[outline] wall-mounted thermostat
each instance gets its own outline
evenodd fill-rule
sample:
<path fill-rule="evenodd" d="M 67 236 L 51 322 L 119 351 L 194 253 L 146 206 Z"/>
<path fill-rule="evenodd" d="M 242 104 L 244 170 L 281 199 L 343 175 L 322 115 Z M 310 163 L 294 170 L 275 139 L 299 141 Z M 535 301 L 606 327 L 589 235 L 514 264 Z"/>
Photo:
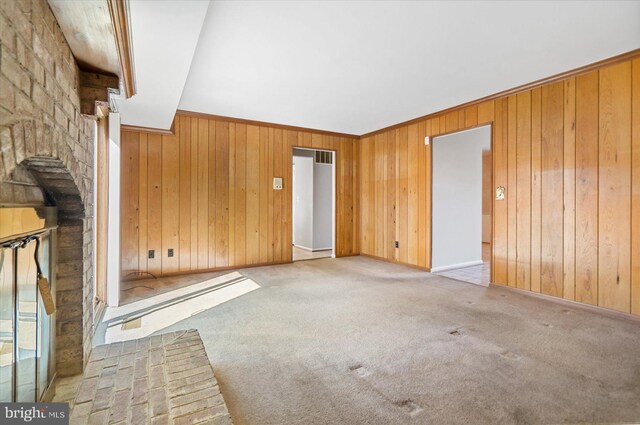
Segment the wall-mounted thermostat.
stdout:
<path fill-rule="evenodd" d="M 273 189 L 276 190 L 282 190 L 283 188 L 283 182 L 281 177 L 274 177 L 273 182 Z"/>

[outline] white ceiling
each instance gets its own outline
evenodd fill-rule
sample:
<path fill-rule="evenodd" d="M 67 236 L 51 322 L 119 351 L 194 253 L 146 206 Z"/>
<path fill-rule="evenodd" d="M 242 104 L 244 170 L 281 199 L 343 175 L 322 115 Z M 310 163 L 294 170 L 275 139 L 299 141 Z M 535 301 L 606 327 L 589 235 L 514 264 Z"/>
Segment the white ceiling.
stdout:
<path fill-rule="evenodd" d="M 183 2 L 166 16 L 167 22 L 156 22 L 157 9 L 169 9 L 166 1 L 131 1 L 135 61 L 139 95 L 121 104 L 124 123 L 168 128 L 176 108 L 220 115 L 356 134 L 362 134 L 569 70 L 640 47 L 640 2 L 501 2 L 401 2 L 397 1 L 313 2 L 266 1 L 262 2 L 211 2 L 200 30 L 205 2 Z M 193 35 L 200 34 L 192 61 Z M 137 108 L 122 107 L 128 103 L 136 104 Z"/>
<path fill-rule="evenodd" d="M 209 4 L 208 1 L 167 0 L 159 1 L 134 0 L 129 2 L 131 35 L 133 50 L 137 94 L 129 99 L 115 98 L 122 124 L 162 129 L 170 129 L 184 87 Z"/>

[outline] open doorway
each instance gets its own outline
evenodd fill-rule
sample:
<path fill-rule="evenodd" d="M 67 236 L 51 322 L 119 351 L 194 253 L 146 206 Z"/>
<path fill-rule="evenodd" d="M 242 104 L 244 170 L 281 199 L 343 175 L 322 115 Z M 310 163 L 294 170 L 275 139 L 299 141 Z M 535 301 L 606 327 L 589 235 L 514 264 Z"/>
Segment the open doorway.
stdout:
<path fill-rule="evenodd" d="M 483 126 L 434 138 L 432 149 L 432 182 L 432 272 L 463 281 L 486 286 L 490 284 L 492 203 L 492 175 L 491 126 Z"/>
<path fill-rule="evenodd" d="M 292 226 L 292 253 L 293 261 L 307 260 L 330 257 L 334 257 L 335 237 L 335 169 L 334 152 L 330 151 L 300 148 L 293 148 L 293 154 L 292 213 L 293 217 Z"/>

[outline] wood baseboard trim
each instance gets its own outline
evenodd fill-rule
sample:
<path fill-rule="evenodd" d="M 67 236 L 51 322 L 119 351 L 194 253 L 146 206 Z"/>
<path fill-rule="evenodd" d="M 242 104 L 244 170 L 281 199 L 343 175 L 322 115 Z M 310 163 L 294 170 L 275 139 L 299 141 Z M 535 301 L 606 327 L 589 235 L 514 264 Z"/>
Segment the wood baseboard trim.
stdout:
<path fill-rule="evenodd" d="M 227 266 L 223 267 L 193 270 L 175 272 L 153 275 L 157 278 L 160 278 L 194 274 L 215 272 L 228 271 L 236 271 L 242 269 L 277 265 L 290 264 L 294 261 L 288 260 L 285 261 L 261 263 L 241 265 Z M 148 273 L 140 277 L 129 277 L 127 278 L 121 277 L 121 282 L 125 282 L 152 279 Z"/>
<path fill-rule="evenodd" d="M 343 258 L 359 256 L 362 254 L 358 253 L 342 254 L 337 254 L 336 252 L 335 257 L 336 258 Z"/>
<path fill-rule="evenodd" d="M 361 256 L 371 258 L 377 260 L 408 267 L 423 271 L 430 272 L 430 268 L 429 268 L 422 266 L 410 264 L 402 262 L 396 260 L 392 260 L 382 257 L 380 257 L 368 254 L 360 253 Z"/>
<path fill-rule="evenodd" d="M 604 307 L 596 306 L 562 298 L 540 293 L 530 291 L 495 283 L 490 283 L 489 287 L 503 290 L 553 302 L 564 305 L 578 308 L 587 311 L 604 315 L 612 318 L 630 320 L 640 323 L 640 316 L 615 310 L 609 309 Z"/>

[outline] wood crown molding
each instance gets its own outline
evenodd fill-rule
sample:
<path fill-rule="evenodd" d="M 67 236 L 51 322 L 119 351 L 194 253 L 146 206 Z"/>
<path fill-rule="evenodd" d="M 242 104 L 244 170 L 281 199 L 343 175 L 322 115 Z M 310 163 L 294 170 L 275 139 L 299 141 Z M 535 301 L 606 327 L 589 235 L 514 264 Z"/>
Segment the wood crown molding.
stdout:
<path fill-rule="evenodd" d="M 609 58 L 599 61 L 571 70 L 567 71 L 529 83 L 509 89 L 481 98 L 474 100 L 432 113 L 389 126 L 361 135 L 360 138 L 366 138 L 412 124 L 428 119 L 435 118 L 444 115 L 453 111 L 477 105 L 481 103 L 498 99 L 560 81 L 622 62 L 633 59 L 640 56 L 640 49 L 637 49 Z"/>
<path fill-rule="evenodd" d="M 162 135 L 175 136 L 175 118 L 171 126 L 168 130 L 132 125 L 126 125 L 124 124 L 120 126 L 122 132 L 126 131 L 133 132 L 142 132 L 152 134 L 158 134 Z"/>
<path fill-rule="evenodd" d="M 274 123 L 236 118 L 211 114 L 182 110 L 177 110 L 176 115 L 200 118 L 237 123 L 282 129 L 296 131 L 310 132 L 332 136 L 356 139 L 360 139 L 361 136 L 346 133 L 342 133 L 316 129 Z"/>
<path fill-rule="evenodd" d="M 121 74 L 126 98 L 129 98 L 136 94 L 136 86 L 133 53 L 133 47 L 131 39 L 129 16 L 129 7 L 128 0 L 107 0 L 115 38 L 116 46 L 120 62 Z"/>

